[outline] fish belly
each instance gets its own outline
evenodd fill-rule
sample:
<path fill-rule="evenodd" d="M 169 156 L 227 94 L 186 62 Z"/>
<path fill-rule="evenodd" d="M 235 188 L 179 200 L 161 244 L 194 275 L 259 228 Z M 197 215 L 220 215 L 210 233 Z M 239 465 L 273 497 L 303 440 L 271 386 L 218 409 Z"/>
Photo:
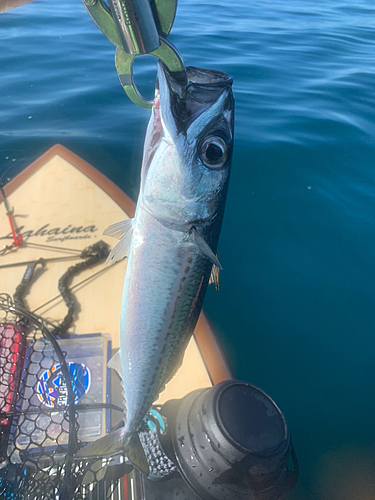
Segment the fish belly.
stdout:
<path fill-rule="evenodd" d="M 167 228 L 142 209 L 138 209 L 134 223 L 132 239 L 124 285 L 120 335 L 121 360 L 126 404 L 126 417 L 125 428 L 126 432 L 133 432 L 137 430 L 151 405 L 182 359 L 184 349 L 194 328 L 200 312 L 212 264 L 206 259 L 201 257 L 196 251 L 188 233 Z"/>

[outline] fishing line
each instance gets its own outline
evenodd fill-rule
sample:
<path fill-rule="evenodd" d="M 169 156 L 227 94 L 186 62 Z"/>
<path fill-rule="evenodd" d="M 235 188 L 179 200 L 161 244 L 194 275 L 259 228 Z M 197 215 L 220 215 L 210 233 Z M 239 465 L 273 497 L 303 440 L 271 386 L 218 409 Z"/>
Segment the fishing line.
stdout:
<path fill-rule="evenodd" d="M 25 245 L 26 246 L 36 247 L 50 249 L 59 250 L 67 252 L 73 252 L 79 254 L 83 253 L 82 252 L 82 250 L 56 246 L 43 244 L 27 242 L 26 240 Z"/>
<path fill-rule="evenodd" d="M 78 283 L 70 288 L 69 287 L 69 291 L 72 291 L 81 285 L 93 279 L 105 271 L 109 269 L 109 267 L 104 267 L 104 268 Z M 61 300 L 61 294 L 59 294 L 43 304 L 39 306 L 34 310 L 32 312 L 33 314 L 40 309 L 48 305 L 54 301 L 60 298 Z"/>
<path fill-rule="evenodd" d="M 26 266 L 35 262 L 37 262 L 35 260 L 32 260 L 28 261 L 18 262 L 0 265 L 0 269 L 8 268 L 13 267 Z M 70 260 L 79 258 L 79 255 L 73 255 L 75 256 L 60 257 L 45 259 L 40 259 L 45 263 Z"/>
<path fill-rule="evenodd" d="M 6 255 L 5 254 L 9 251 L 16 250 L 17 248 L 12 245 L 7 245 L 9 246 L 4 246 L 2 250 L 0 252 L 0 256 Z"/>
<path fill-rule="evenodd" d="M 75 404 L 75 409 L 78 411 L 90 410 L 101 409 L 105 409 L 117 411 L 123 413 L 123 408 L 111 403 L 91 403 L 89 404 Z M 57 413 L 66 411 L 67 407 L 61 406 L 49 408 L 45 407 L 44 406 L 42 410 L 39 408 L 32 409 L 28 408 L 27 413 L 30 414 L 42 414 Z M 24 410 L 19 410 L 11 412 L 2 412 L 3 417 L 9 417 L 20 416 L 24 414 Z"/>

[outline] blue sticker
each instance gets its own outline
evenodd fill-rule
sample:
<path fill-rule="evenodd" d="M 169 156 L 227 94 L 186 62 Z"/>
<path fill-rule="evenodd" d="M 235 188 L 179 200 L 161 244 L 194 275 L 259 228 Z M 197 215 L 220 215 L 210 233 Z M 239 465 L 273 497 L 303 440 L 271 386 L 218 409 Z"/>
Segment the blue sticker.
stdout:
<path fill-rule="evenodd" d="M 66 406 L 68 403 L 68 394 L 67 387 L 62 372 L 60 364 L 56 364 L 50 369 L 44 371 L 40 377 L 37 387 L 37 395 L 40 401 L 46 406 L 51 407 Z M 72 385 L 75 396 L 75 404 L 90 390 L 91 378 L 90 370 L 82 363 L 69 362 L 68 365 Z"/>

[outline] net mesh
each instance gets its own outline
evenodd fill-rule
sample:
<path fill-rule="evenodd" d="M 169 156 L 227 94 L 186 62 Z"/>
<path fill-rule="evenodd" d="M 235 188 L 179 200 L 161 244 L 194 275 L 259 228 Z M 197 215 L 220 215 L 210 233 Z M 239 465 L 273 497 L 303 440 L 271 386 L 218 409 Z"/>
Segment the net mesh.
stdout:
<path fill-rule="evenodd" d="M 78 460 L 74 458 L 75 452 L 83 446 L 80 437 L 79 415 L 75 401 L 75 388 L 71 383 L 71 376 L 68 363 L 56 340 L 42 319 L 14 306 L 9 296 L 0 294 L 0 498 L 6 499 L 36 500 L 104 499 L 112 497 L 121 484 L 125 465 L 124 458 L 120 456 L 109 459 Z M 59 391 L 54 390 L 58 384 Z"/>

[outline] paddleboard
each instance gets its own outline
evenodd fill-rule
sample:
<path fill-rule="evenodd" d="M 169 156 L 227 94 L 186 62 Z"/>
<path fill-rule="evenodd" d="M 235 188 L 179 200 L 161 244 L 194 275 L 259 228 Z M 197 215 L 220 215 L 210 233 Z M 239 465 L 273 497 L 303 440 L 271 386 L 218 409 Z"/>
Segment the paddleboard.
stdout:
<path fill-rule="evenodd" d="M 25 297 L 27 309 L 45 319 L 50 326 L 58 325 L 67 313 L 67 308 L 58 290 L 58 281 L 68 268 L 76 263 L 79 252 L 102 239 L 111 249 L 118 241 L 103 235 L 103 231 L 111 224 L 134 216 L 135 204 L 119 187 L 91 165 L 71 151 L 61 145 L 55 145 L 9 182 L 4 188 L 6 203 L 0 194 L 0 292 L 12 296 L 24 276 L 28 263 L 42 259 L 45 264 L 38 269 Z M 70 284 L 76 305 L 73 321 L 68 333 L 83 343 L 97 333 L 106 339 L 105 349 L 110 348 L 112 355 L 119 347 L 119 336 L 122 289 L 126 270 L 126 259 L 107 268 L 103 262 L 75 276 Z M 211 386 L 234 376 L 207 316 L 202 312 L 193 335 L 185 353 L 182 365 L 155 403 L 161 405 L 171 399 L 180 399 L 192 391 Z M 120 393 L 114 374 L 112 380 L 111 403 L 121 404 L 121 399 L 115 400 Z M 54 376 L 50 369 L 46 369 L 38 383 L 43 389 Z M 122 492 L 119 498 L 131 497 L 128 480 L 122 480 Z M 23 241 L 15 246 L 13 230 Z M 42 403 L 47 406 L 54 405 L 53 398 Z M 12 229 L 6 207 L 11 210 Z M 71 370 L 78 370 L 81 365 L 77 362 Z M 90 381 L 87 375 L 85 383 L 88 387 Z"/>

